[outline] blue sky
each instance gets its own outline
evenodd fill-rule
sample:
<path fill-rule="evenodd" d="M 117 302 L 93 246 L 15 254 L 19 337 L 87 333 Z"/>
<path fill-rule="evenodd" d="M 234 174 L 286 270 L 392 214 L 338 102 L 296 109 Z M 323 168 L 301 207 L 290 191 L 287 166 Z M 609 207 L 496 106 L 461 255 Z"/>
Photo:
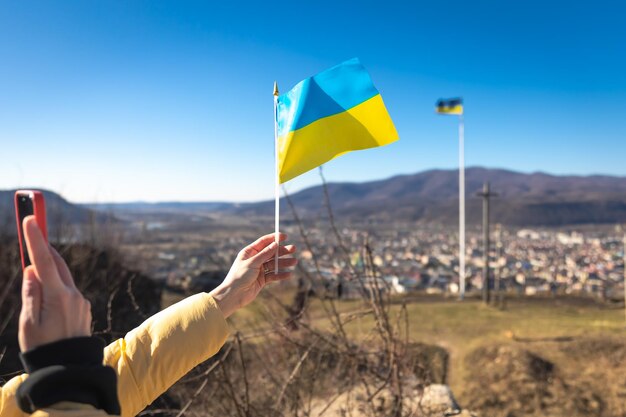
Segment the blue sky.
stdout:
<path fill-rule="evenodd" d="M 302 79 L 352 57 L 359 57 L 371 74 L 399 131 L 401 140 L 387 147 L 348 154 L 324 166 L 328 181 L 363 181 L 434 168 L 455 168 L 458 161 L 456 119 L 434 115 L 433 104 L 440 97 L 464 96 L 466 107 L 466 164 L 562 174 L 608 174 L 626 176 L 626 24 L 626 4 L 620 1 L 572 2 L 435 1 L 279 2 L 101 1 L 70 1 L 4 1 L 0 7 L 0 188 L 32 186 L 54 189 L 73 201 L 258 200 L 273 196 L 273 148 L 272 85 L 275 79 L 283 92 Z M 317 171 L 292 180 L 287 186 L 291 192 L 320 182 Z"/>

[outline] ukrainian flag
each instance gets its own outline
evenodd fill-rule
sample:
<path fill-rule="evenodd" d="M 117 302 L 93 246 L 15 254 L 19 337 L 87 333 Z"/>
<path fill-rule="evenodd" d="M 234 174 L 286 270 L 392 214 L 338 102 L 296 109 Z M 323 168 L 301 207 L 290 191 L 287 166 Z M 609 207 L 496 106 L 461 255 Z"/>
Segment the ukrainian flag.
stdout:
<path fill-rule="evenodd" d="M 461 98 L 456 98 L 454 99 L 441 99 L 437 101 L 436 106 L 436 113 L 443 114 L 463 115 L 463 104 Z"/>
<path fill-rule="evenodd" d="M 382 100 L 369 75 L 358 59 L 354 58 L 300 82 L 290 91 L 278 97 L 277 107 L 279 180 L 282 184 L 347 152 L 386 145 L 398 140 L 398 134 Z"/>

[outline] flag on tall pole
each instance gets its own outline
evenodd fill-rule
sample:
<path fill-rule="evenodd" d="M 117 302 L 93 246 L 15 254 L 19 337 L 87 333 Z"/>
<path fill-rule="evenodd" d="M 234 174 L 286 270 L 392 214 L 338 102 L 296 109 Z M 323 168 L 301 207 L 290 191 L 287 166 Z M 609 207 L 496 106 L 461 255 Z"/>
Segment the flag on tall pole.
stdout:
<path fill-rule="evenodd" d="M 463 101 L 461 98 L 456 98 L 452 99 L 441 99 L 437 101 L 435 108 L 436 113 L 447 115 L 459 115 L 459 275 L 460 299 L 463 299 L 465 294 L 465 279 L 466 275 L 465 260 L 465 181 L 464 146 L 464 127 L 463 112 L 464 114 Z"/>
<path fill-rule="evenodd" d="M 436 106 L 436 112 L 440 114 L 444 114 L 461 115 L 463 114 L 463 104 L 461 98 L 455 98 L 453 99 L 441 99 L 437 101 Z"/>
<path fill-rule="evenodd" d="M 274 90 L 276 179 L 275 206 L 275 220 L 276 238 L 278 242 L 279 220 L 279 184 L 284 183 L 347 152 L 383 146 L 398 140 L 398 134 L 390 117 L 380 94 L 374 86 L 369 74 L 357 58 L 353 58 L 318 74 L 302 81 L 285 94 L 279 95 L 276 86 Z"/>

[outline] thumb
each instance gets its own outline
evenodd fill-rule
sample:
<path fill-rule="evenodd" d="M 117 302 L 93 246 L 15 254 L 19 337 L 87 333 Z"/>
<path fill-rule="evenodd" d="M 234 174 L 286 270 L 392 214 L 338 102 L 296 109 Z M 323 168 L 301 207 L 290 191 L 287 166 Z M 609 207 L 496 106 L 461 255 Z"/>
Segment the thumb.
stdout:
<path fill-rule="evenodd" d="M 22 287 L 22 309 L 20 315 L 20 321 L 23 325 L 28 327 L 38 325 L 40 321 L 40 313 L 42 293 L 41 284 L 37 278 L 34 267 L 31 265 L 24 269 Z"/>
<path fill-rule="evenodd" d="M 265 262 L 271 259 L 277 253 L 278 244 L 274 241 L 264 248 L 258 253 L 251 258 L 251 265 L 257 267 L 261 266 Z"/>

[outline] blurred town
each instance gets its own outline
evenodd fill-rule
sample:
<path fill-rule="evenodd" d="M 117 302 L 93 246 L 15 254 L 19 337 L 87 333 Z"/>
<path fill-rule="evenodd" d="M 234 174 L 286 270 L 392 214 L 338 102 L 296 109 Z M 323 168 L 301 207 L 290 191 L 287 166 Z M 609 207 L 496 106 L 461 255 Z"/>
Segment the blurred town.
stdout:
<path fill-rule="evenodd" d="M 312 278 L 313 291 L 344 298 L 360 298 L 362 290 L 359 283 L 350 281 L 351 271 L 356 270 L 369 277 L 369 284 L 381 290 L 399 294 L 418 292 L 430 294 L 459 295 L 458 234 L 454 229 L 416 223 L 354 224 L 332 228 L 327 220 L 305 226 L 288 221 L 281 230 L 289 235 L 289 241 L 300 247 L 298 276 Z M 624 266 L 623 233 L 620 227 L 583 227 L 579 229 L 509 228 L 496 225 L 492 227 L 490 253 L 490 289 L 524 296 L 559 295 L 584 295 L 608 301 L 623 299 Z M 132 224 L 140 233 L 128 233 L 133 238 L 124 241 L 125 251 L 135 258 L 149 275 L 166 282 L 170 288 L 183 291 L 207 290 L 220 283 L 238 251 L 247 243 L 266 230 L 256 226 L 264 221 L 245 223 L 241 220 L 215 219 L 198 215 L 188 215 L 183 217 L 171 216 L 154 221 L 137 221 Z M 484 267 L 482 231 L 478 225 L 468 228 L 466 252 L 467 266 L 466 290 L 469 295 L 482 292 Z"/>

